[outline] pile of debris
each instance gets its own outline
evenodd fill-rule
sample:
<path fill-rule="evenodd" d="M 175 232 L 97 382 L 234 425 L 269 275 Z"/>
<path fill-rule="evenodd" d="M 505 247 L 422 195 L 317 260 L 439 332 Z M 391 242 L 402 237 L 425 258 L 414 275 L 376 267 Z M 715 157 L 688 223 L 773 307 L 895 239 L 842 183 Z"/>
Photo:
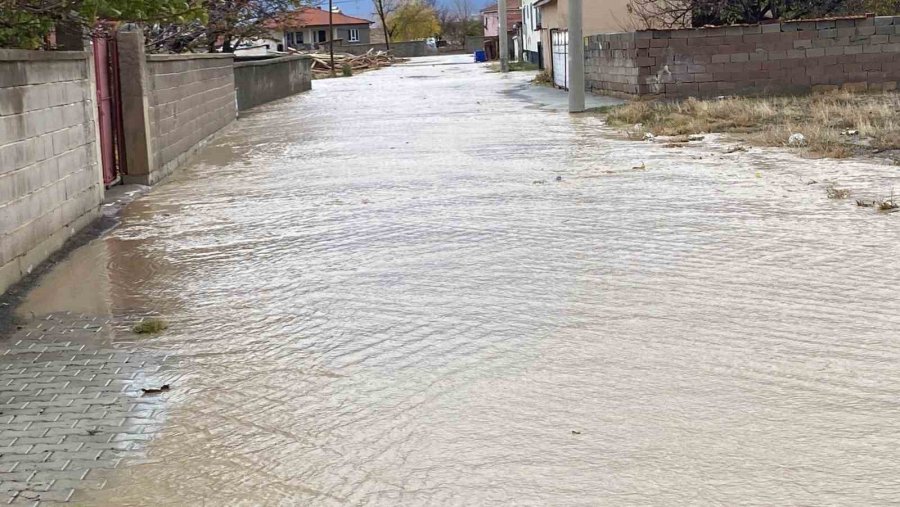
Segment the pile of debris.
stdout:
<path fill-rule="evenodd" d="M 370 49 L 367 53 L 360 55 L 355 55 L 347 53 L 334 53 L 334 59 L 335 73 L 341 74 L 346 66 L 354 73 L 389 66 L 406 60 L 398 58 L 386 51 L 377 51 Z M 313 59 L 312 70 L 315 77 L 323 77 L 330 76 L 332 72 L 330 61 L 330 54 L 318 52 L 309 54 Z"/>

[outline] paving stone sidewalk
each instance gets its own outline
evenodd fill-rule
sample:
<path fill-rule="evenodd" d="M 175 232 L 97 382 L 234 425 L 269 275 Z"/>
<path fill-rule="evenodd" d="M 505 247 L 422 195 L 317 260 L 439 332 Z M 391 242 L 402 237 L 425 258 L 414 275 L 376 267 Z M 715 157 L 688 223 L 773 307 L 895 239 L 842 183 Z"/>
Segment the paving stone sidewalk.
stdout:
<path fill-rule="evenodd" d="M 32 321 L 0 339 L 0 502 L 34 505 L 69 501 L 76 489 L 93 489 L 105 487 L 103 476 L 125 459 L 142 457 L 145 445 L 162 426 L 167 395 L 147 395 L 140 389 L 160 386 L 165 381 L 167 356 L 137 350 L 133 343 L 117 343 L 116 336 L 127 336 L 128 330 L 108 319 L 66 313 L 52 315 Z"/>

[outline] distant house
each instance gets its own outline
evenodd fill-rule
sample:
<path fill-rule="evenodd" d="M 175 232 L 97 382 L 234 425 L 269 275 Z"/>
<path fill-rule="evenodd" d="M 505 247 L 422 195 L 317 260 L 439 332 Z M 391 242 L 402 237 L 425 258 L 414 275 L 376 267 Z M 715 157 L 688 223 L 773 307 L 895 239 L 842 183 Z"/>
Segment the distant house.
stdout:
<path fill-rule="evenodd" d="M 484 47 L 489 59 L 494 59 L 499 58 L 499 26 L 500 20 L 498 6 L 496 3 L 482 10 L 483 25 L 484 33 Z M 506 16 L 507 24 L 507 32 L 505 35 L 507 38 L 510 59 L 515 59 L 515 42 L 514 38 L 516 25 L 521 22 L 520 0 L 508 0 Z"/>
<path fill-rule="evenodd" d="M 538 15 L 541 33 L 541 48 L 545 65 L 551 70 L 554 85 L 563 88 L 568 88 L 567 68 L 568 62 L 568 0 L 538 0 L 533 4 L 539 11 Z M 583 36 L 629 31 L 629 25 L 632 24 L 628 10 L 628 0 L 583 0 L 582 5 Z"/>
<path fill-rule="evenodd" d="M 332 13 L 334 32 L 329 38 L 328 30 L 329 26 L 329 11 L 315 7 L 303 7 L 282 15 L 268 23 L 268 27 L 272 30 L 272 38 L 280 40 L 284 50 L 288 48 L 303 49 L 313 49 L 321 46 L 333 40 L 336 47 L 342 45 L 365 44 L 370 43 L 370 27 L 372 21 L 343 14 L 338 8 Z"/>
<path fill-rule="evenodd" d="M 235 47 L 234 52 L 235 56 L 243 57 L 248 56 L 263 56 L 275 53 L 276 54 L 283 50 L 283 43 L 280 37 L 276 39 L 271 35 L 266 37 L 247 40 Z"/>

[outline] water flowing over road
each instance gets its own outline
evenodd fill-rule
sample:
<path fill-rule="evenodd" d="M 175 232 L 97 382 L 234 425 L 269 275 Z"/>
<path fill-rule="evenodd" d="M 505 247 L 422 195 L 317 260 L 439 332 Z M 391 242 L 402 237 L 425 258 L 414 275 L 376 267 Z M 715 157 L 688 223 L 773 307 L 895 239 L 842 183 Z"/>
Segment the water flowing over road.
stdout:
<path fill-rule="evenodd" d="M 898 168 L 870 163 L 805 160 L 773 150 L 728 151 L 713 137 L 680 149 L 612 138 L 598 114 L 570 115 L 547 103 L 518 76 L 491 73 L 461 57 L 439 57 L 343 79 L 315 81 L 313 92 L 259 107 L 219 137 L 171 181 L 126 208 L 120 227 L 70 255 L 31 295 L 21 311 L 39 318 L 71 312 L 128 321 L 142 315 L 162 315 L 171 327 L 158 337 L 135 337 L 122 326 L 111 331 L 111 346 L 127 345 L 164 358 L 155 377 L 173 387 L 154 401 L 155 425 L 117 468 L 90 472 L 105 482 L 71 497 L 86 504 L 330 505 L 517 504 L 548 505 L 823 504 L 872 505 L 900 500 L 900 297 L 900 214 L 885 214 L 826 197 L 823 185 L 833 181 L 860 196 L 889 192 L 900 176 Z"/>

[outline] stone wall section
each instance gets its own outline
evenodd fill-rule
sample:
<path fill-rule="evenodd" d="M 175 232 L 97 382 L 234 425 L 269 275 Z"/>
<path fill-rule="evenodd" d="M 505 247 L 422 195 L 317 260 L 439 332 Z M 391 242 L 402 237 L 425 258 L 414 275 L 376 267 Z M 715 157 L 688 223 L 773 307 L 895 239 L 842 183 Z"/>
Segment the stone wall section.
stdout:
<path fill-rule="evenodd" d="M 0 49 L 0 293 L 29 273 L 74 234 L 98 217 L 103 189 L 98 153 L 95 116 L 96 104 L 90 52 L 45 52 Z"/>
<path fill-rule="evenodd" d="M 851 90 L 895 90 L 900 79 L 900 16 L 869 17 L 796 21 L 746 26 L 733 26 L 675 30 L 659 30 L 597 35 L 585 38 L 586 72 L 586 89 L 592 93 L 634 96 L 653 96 L 674 97 L 785 93 L 844 88 Z"/>
<path fill-rule="evenodd" d="M 232 122 L 237 115 L 234 79 L 234 65 L 232 55 L 217 55 L 148 55 L 146 65 L 149 83 L 148 102 L 154 172 L 148 182 L 152 184 L 169 175 L 211 136 Z"/>
<path fill-rule="evenodd" d="M 238 62 L 234 63 L 234 83 L 236 91 L 238 110 L 243 111 L 264 103 L 306 91 L 311 89 L 312 74 L 311 67 L 312 59 L 308 56 L 295 55 L 262 60 Z"/>

